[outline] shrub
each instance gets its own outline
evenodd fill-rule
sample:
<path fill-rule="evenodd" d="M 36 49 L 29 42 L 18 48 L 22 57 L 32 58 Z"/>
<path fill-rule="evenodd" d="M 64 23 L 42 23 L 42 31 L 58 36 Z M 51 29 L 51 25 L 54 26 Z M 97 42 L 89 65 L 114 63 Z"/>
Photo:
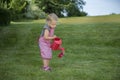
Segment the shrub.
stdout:
<path fill-rule="evenodd" d="M 23 13 L 20 13 L 18 10 L 10 9 L 11 15 L 11 20 L 14 21 L 18 21 L 22 19 L 23 17 Z"/>
<path fill-rule="evenodd" d="M 80 15 L 81 16 L 87 16 L 89 14 L 85 12 L 81 12 Z"/>
<path fill-rule="evenodd" d="M 10 24 L 11 18 L 10 11 L 8 9 L 0 8 L 0 26 L 5 26 Z"/>

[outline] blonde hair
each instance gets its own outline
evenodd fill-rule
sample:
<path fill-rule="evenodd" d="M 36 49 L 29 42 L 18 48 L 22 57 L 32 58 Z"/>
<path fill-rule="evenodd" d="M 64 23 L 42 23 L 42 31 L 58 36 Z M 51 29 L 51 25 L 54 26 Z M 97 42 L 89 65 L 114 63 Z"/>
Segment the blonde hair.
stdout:
<path fill-rule="evenodd" d="M 52 13 L 48 15 L 46 19 L 47 22 L 51 21 L 50 22 L 54 20 L 54 21 L 58 21 L 58 16 L 54 13 Z"/>

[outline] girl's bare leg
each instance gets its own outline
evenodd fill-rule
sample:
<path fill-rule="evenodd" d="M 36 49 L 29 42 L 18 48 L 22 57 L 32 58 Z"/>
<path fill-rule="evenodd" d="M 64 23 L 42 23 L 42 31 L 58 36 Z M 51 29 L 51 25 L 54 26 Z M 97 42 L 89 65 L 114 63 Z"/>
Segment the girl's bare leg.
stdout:
<path fill-rule="evenodd" d="M 47 59 L 43 59 L 43 67 L 48 67 L 49 65 L 49 61 L 51 61 Z"/>

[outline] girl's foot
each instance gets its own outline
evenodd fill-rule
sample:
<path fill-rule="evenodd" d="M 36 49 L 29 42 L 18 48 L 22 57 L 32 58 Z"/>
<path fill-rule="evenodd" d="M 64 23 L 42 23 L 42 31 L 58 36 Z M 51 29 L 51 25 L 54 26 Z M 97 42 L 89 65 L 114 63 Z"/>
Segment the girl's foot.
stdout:
<path fill-rule="evenodd" d="M 49 67 L 43 67 L 42 70 L 47 71 L 51 71 L 51 68 Z"/>

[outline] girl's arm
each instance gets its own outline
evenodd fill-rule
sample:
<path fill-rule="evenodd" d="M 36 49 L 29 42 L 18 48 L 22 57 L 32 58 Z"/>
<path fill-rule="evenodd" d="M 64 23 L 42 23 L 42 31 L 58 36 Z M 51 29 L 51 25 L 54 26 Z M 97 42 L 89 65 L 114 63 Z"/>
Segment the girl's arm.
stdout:
<path fill-rule="evenodd" d="M 49 37 L 49 32 L 46 28 L 44 34 L 44 38 L 50 40 L 56 38 L 55 34 L 53 37 Z"/>

